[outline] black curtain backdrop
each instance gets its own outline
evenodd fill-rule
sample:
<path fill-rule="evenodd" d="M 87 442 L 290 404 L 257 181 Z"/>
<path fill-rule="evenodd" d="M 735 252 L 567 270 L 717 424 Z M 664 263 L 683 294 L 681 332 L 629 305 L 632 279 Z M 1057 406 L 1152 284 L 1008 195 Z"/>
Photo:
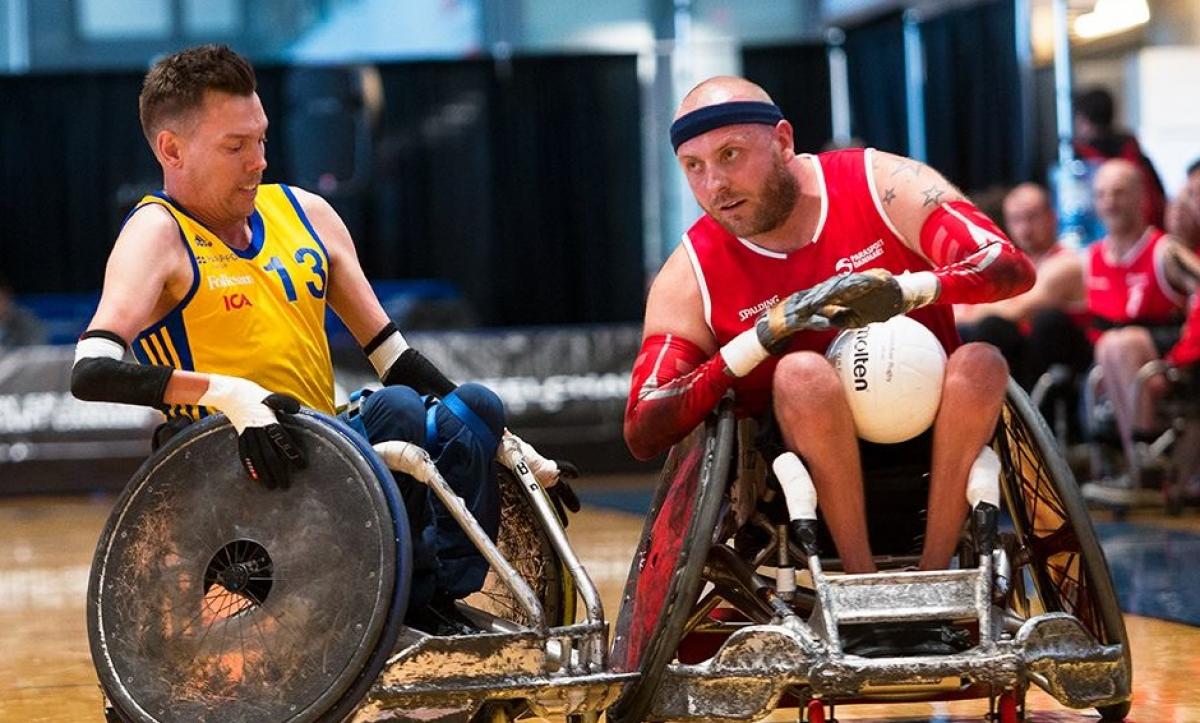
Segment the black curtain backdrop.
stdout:
<path fill-rule="evenodd" d="M 585 323 L 640 319 L 643 295 L 640 112 L 635 58 L 631 56 L 515 58 L 501 65 L 485 60 L 380 65 L 385 100 L 375 132 L 372 174 L 366 199 L 330 199 L 334 204 L 355 202 L 352 227 L 363 266 L 371 278 L 443 278 L 456 282 L 487 324 Z M 103 74 L 0 76 L 0 210 L 7 224 L 0 238 L 0 269 L 20 292 L 92 292 L 100 287 L 107 256 L 125 211 L 145 193 L 161 186 L 161 173 L 140 132 L 136 111 L 141 72 Z M 260 94 L 276 135 L 285 127 L 284 67 L 259 67 Z M 288 143 L 268 142 L 267 182 L 289 181 Z"/>
<path fill-rule="evenodd" d="M 926 75 L 925 97 L 926 137 L 929 163 L 966 191 L 978 191 L 997 184 L 1008 184 L 1018 180 L 1021 155 L 1022 131 L 1015 37 L 1015 10 L 1013 0 L 995 0 L 940 14 L 919 25 L 925 51 Z"/>
<path fill-rule="evenodd" d="M 907 155 L 907 126 L 905 102 L 905 71 L 902 16 L 898 13 L 891 13 L 861 25 L 846 29 L 844 47 L 846 54 L 851 113 L 852 133 L 866 144 L 889 152 Z"/>
<path fill-rule="evenodd" d="M 0 235 L 0 270 L 18 292 L 81 292 L 98 290 L 102 282 L 105 262 L 126 213 L 146 193 L 161 188 L 161 172 L 140 129 L 137 109 L 142 73 L 115 72 L 93 74 L 0 76 L 0 212 L 6 223 Z M 279 106 L 279 69 L 258 68 L 259 93 L 270 118 Z M 279 148 L 268 143 L 268 175 L 275 176 L 284 165 Z"/>
<path fill-rule="evenodd" d="M 832 138 L 832 128 L 830 82 L 827 50 L 824 45 L 805 44 L 750 47 L 742 49 L 743 76 L 763 87 L 772 97 L 794 127 L 796 149 L 800 152 L 820 152 Z"/>

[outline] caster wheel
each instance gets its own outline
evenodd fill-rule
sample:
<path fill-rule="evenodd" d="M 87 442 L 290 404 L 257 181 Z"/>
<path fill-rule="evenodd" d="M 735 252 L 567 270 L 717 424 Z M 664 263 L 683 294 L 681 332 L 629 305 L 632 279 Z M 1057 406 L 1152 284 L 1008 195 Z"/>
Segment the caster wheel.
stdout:
<path fill-rule="evenodd" d="M 826 723 L 825 711 L 822 701 L 814 699 L 809 701 L 806 706 L 807 719 L 808 723 Z"/>

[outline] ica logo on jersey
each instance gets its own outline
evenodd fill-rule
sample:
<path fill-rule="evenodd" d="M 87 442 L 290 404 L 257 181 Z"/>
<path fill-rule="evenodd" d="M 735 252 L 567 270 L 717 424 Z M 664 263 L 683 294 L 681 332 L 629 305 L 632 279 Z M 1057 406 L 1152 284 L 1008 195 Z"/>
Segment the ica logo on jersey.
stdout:
<path fill-rule="evenodd" d="M 248 296 L 243 293 L 232 293 L 223 296 L 224 307 L 226 311 L 241 309 L 245 307 L 252 307 L 253 304 Z"/>

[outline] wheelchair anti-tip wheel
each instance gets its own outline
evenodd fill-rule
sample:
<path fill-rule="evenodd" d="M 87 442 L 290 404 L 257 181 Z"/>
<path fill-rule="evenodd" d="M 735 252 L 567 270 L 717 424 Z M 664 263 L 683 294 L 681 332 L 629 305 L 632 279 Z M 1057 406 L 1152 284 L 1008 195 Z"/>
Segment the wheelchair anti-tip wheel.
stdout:
<path fill-rule="evenodd" d="M 285 423 L 305 449 L 309 468 L 294 473 L 288 490 L 268 490 L 248 480 L 236 456 L 235 430 L 219 415 L 192 425 L 144 462 L 117 501 L 99 541 L 91 569 L 87 610 L 91 653 L 103 690 L 121 720 L 147 722 L 215 720 L 226 722 L 339 721 L 352 711 L 374 682 L 395 643 L 405 613 L 411 570 L 411 549 L 407 518 L 395 481 L 364 442 L 331 418 L 307 412 Z"/>

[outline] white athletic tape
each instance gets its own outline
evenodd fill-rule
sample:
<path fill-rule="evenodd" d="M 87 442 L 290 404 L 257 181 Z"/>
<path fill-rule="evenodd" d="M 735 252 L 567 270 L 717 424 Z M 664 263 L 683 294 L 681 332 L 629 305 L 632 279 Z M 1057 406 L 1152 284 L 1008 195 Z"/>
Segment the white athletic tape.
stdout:
<path fill-rule="evenodd" d="M 556 462 L 546 458 L 522 438 L 506 430 L 505 436 L 513 440 L 517 443 L 520 454 L 538 482 L 547 489 L 557 484 L 560 478 L 560 471 Z"/>
<path fill-rule="evenodd" d="M 911 308 L 919 308 L 933 303 L 938 296 L 940 284 L 935 274 L 929 271 L 921 271 L 919 272 L 907 272 L 896 275 L 895 279 L 900 287 L 907 306 Z"/>
<path fill-rule="evenodd" d="M 736 336 L 719 350 L 727 366 L 736 377 L 743 377 L 751 372 L 755 367 L 769 356 L 769 352 L 758 339 L 756 329 L 752 327 Z"/>
<path fill-rule="evenodd" d="M 373 448 L 389 469 L 409 475 L 421 483 L 427 483 L 437 474 L 436 467 L 426 451 L 418 445 L 408 442 L 393 440 L 374 444 Z"/>
<path fill-rule="evenodd" d="M 122 345 L 110 339 L 99 337 L 89 337 L 79 341 L 76 346 L 74 361 L 76 363 L 85 358 L 109 358 L 119 361 L 123 359 L 125 350 Z"/>
<path fill-rule="evenodd" d="M 399 331 L 395 331 L 390 335 L 367 357 L 381 379 L 405 350 L 410 347 Z"/>
<path fill-rule="evenodd" d="M 243 378 L 214 374 L 208 374 L 208 388 L 198 400 L 199 404 L 217 409 L 224 413 L 239 435 L 248 427 L 265 427 L 278 422 L 273 410 L 263 404 L 263 400 L 270 395 L 269 391 L 254 382 Z"/>
<path fill-rule="evenodd" d="M 981 502 L 988 502 L 997 507 L 1000 507 L 1000 498 L 999 479 L 1001 468 L 1000 460 L 994 450 L 989 446 L 984 446 L 969 470 L 967 489 L 966 493 L 970 508 L 974 508 Z"/>
<path fill-rule="evenodd" d="M 816 519 L 817 495 L 811 476 L 800 459 L 793 452 L 786 452 L 773 460 L 772 467 L 785 495 L 790 519 L 795 520 L 799 519 L 812 520 Z"/>

